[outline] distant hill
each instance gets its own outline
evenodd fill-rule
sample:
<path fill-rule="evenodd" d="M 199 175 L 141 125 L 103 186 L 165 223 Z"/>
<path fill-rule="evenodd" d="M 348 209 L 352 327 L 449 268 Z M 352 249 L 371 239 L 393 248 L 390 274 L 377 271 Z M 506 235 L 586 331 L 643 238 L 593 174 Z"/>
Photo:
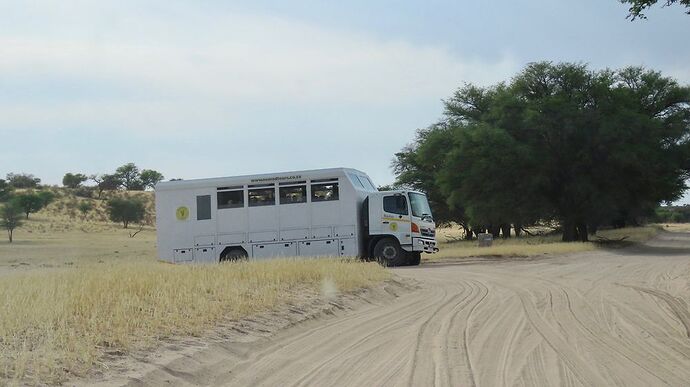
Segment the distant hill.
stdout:
<path fill-rule="evenodd" d="M 42 189 L 52 191 L 56 199 L 47 206 L 36 213 L 32 213 L 29 218 L 19 229 L 31 232 L 54 232 L 74 230 L 91 231 L 105 231 L 109 229 L 121 229 L 123 224 L 110 222 L 106 208 L 108 199 L 115 197 L 124 197 L 137 198 L 145 202 L 146 212 L 144 223 L 147 226 L 155 227 L 155 208 L 154 193 L 149 191 L 105 191 L 100 199 L 88 197 L 83 197 L 85 191 L 78 189 L 72 189 L 60 187 L 51 187 Z M 80 210 L 80 203 L 89 202 L 92 208 L 83 214 Z M 131 224 L 130 228 L 137 227 Z M 22 189 L 16 192 L 21 193 Z"/>

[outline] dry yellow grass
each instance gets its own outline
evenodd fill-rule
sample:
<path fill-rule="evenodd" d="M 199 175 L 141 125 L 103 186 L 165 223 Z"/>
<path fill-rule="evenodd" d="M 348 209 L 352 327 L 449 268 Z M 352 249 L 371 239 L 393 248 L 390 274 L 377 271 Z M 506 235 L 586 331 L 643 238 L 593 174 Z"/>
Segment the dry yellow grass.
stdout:
<path fill-rule="evenodd" d="M 15 243 L 0 239 L 0 383 L 23 383 L 34 384 L 57 383 L 72 375 L 79 375 L 99 366 L 104 351 L 123 351 L 155 345 L 157 340 L 167 337 L 201 334 L 223 319 L 241 317 L 272 308 L 294 297 L 297 291 L 318 292 L 323 283 L 333 284 L 340 292 L 365 287 L 389 277 L 389 272 L 376 264 L 332 259 L 306 260 L 284 260 L 216 265 L 172 265 L 156 261 L 155 230 L 149 226 L 133 238 L 128 237 L 132 230 L 124 230 L 121 225 L 107 222 L 104 216 L 103 203 L 94 201 L 97 209 L 83 218 L 76 210 L 76 203 L 84 199 L 61 193 L 60 197 L 47 208 L 34 215 L 15 231 Z M 137 193 L 146 199 L 151 193 Z"/>
<path fill-rule="evenodd" d="M 105 350 L 126 350 L 151 344 L 162 337 L 199 334 L 223 318 L 237 318 L 265 310 L 286 299 L 291 291 L 299 288 L 318 289 L 324 281 L 332 282 L 341 292 L 365 286 L 388 278 L 389 273 L 377 264 L 343 260 L 320 259 L 316 260 L 277 260 L 261 262 L 198 266 L 165 264 L 157 262 L 94 264 L 71 270 L 21 273 L 5 276 L 0 283 L 0 380 L 22 380 L 34 383 L 59 382 L 71 374 L 82 374 L 94 366 Z"/>
<path fill-rule="evenodd" d="M 595 250 L 600 247 L 595 243 L 591 242 L 582 243 L 578 242 L 562 243 L 560 235 L 546 236 L 525 236 L 520 238 L 502 239 L 494 240 L 492 247 L 478 247 L 477 241 L 465 241 L 459 240 L 463 234 L 460 229 L 439 229 L 439 245 L 440 250 L 437 254 L 424 256 L 429 260 L 435 260 L 453 258 L 492 256 L 530 256 L 544 254 L 563 254 Z M 659 231 L 657 226 L 645 226 L 599 231 L 596 235 L 610 239 L 616 239 L 627 237 L 626 241 L 635 242 L 643 242 L 653 237 Z"/>
<path fill-rule="evenodd" d="M 667 231 L 676 232 L 690 232 L 690 223 L 665 223 L 663 224 L 657 224 L 658 227 Z"/>

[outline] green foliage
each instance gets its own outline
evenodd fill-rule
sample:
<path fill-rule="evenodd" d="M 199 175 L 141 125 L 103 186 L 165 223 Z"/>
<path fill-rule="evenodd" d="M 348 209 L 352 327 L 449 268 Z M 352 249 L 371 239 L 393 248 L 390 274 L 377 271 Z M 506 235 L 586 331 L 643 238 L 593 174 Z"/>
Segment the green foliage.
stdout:
<path fill-rule="evenodd" d="M 31 192 L 27 192 L 13 197 L 12 202 L 22 210 L 26 215 L 26 219 L 28 219 L 30 213 L 34 213 L 38 211 L 44 207 L 44 199 L 36 193 Z"/>
<path fill-rule="evenodd" d="M 4 202 L 8 200 L 10 197 L 12 193 L 13 189 L 13 187 L 4 180 L 0 178 L 0 202 Z"/>
<path fill-rule="evenodd" d="M 111 198 L 107 204 L 107 211 L 112 222 L 122 222 L 125 229 L 128 228 L 129 223 L 142 221 L 145 215 L 145 205 L 141 200 L 126 198 Z"/>
<path fill-rule="evenodd" d="M 43 207 L 47 206 L 54 201 L 56 197 L 55 193 L 52 192 L 48 190 L 41 190 L 36 193 L 36 194 L 39 198 L 41 200 L 42 206 Z"/>
<path fill-rule="evenodd" d="M 34 177 L 34 175 L 22 173 L 18 174 L 10 173 L 6 175 L 7 182 L 10 186 L 14 188 L 24 189 L 29 188 L 36 188 L 42 179 Z"/>
<path fill-rule="evenodd" d="M 405 147 L 401 152 L 396 153 L 392 168 L 397 176 L 396 185 L 409 187 L 426 193 L 436 222 L 441 224 L 453 221 L 469 228 L 468 220 L 465 215 L 463 207 L 456 202 L 451 205 L 441 191 L 438 179 L 438 175 L 446 166 L 447 155 L 453 150 L 453 144 L 450 140 L 453 129 L 448 123 L 440 123 L 419 131 L 414 143 Z"/>
<path fill-rule="evenodd" d="M 651 220 L 658 223 L 690 223 L 690 206 L 659 206 L 654 212 L 653 216 Z"/>
<path fill-rule="evenodd" d="M 164 179 L 164 175 L 157 171 L 148 169 L 142 170 L 139 178 L 144 187 L 154 189 L 156 184 Z"/>
<path fill-rule="evenodd" d="M 95 187 L 94 187 L 81 186 L 74 189 L 73 192 L 75 196 L 83 198 L 92 198 L 93 194 L 96 189 Z"/>
<path fill-rule="evenodd" d="M 80 173 L 74 174 L 70 173 L 66 173 L 63 178 L 62 182 L 63 186 L 74 189 L 80 186 L 84 182 L 89 178 L 85 175 Z"/>
<path fill-rule="evenodd" d="M 0 209 L 0 227 L 4 228 L 7 232 L 9 241 L 11 244 L 13 241 L 13 234 L 14 230 L 22 224 L 21 216 L 22 210 L 14 202 L 10 201 L 2 206 Z"/>
<path fill-rule="evenodd" d="M 116 169 L 115 175 L 120 180 L 123 187 L 127 190 L 144 190 L 144 185 L 141 179 L 140 174 L 139 168 L 133 163 L 128 163 Z"/>
<path fill-rule="evenodd" d="M 555 64 L 542 62 L 529 65 L 509 82 L 486 88 L 469 85 L 462 87 L 446 103 L 445 121 L 418 132 L 417 142 L 396 155 L 394 167 L 400 183 L 426 191 L 434 202 L 434 212 L 441 211 L 442 218 L 490 229 L 511 224 L 524 225 L 539 221 L 559 221 L 564 230 L 564 240 L 586 240 L 588 231 L 605 224 L 622 225 L 651 213 L 658 203 L 677 200 L 686 188 L 684 182 L 690 175 L 690 90 L 656 72 L 634 67 L 613 71 L 593 71 L 580 64 Z"/>
<path fill-rule="evenodd" d="M 107 174 L 99 175 L 95 174 L 90 176 L 90 179 L 96 183 L 96 189 L 98 193 L 98 198 L 100 199 L 104 191 L 113 191 L 118 189 L 122 185 L 122 181 L 117 175 L 113 174 Z"/>
<path fill-rule="evenodd" d="M 78 210 L 80 211 L 82 215 L 82 219 L 84 219 L 89 212 L 94 208 L 93 203 L 89 201 L 81 201 L 78 205 Z"/>
<path fill-rule="evenodd" d="M 639 18 L 646 19 L 646 17 L 642 12 L 658 3 L 658 0 L 619 0 L 625 4 L 630 4 L 629 13 L 628 17 L 632 20 Z M 686 9 L 686 13 L 690 15 L 690 0 L 662 0 L 664 6 L 670 6 L 674 4 L 678 4 L 683 5 Z"/>

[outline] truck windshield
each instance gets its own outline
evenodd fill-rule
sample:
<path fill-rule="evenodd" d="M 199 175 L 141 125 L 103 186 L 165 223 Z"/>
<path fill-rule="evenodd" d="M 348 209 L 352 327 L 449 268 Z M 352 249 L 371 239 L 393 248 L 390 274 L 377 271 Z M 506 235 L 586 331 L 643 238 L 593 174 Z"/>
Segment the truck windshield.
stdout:
<path fill-rule="evenodd" d="M 432 218 L 431 210 L 425 195 L 411 192 L 409 195 L 410 203 L 413 216 L 424 218 Z"/>

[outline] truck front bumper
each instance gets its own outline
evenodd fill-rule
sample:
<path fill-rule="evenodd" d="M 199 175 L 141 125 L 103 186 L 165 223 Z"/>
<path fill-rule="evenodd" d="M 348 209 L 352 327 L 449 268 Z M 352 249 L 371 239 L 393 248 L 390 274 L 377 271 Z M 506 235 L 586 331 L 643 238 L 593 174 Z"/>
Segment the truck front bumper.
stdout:
<path fill-rule="evenodd" d="M 432 239 L 418 238 L 413 238 L 413 242 L 412 245 L 413 251 L 419 251 L 427 253 L 434 253 L 439 251 L 436 240 Z"/>

